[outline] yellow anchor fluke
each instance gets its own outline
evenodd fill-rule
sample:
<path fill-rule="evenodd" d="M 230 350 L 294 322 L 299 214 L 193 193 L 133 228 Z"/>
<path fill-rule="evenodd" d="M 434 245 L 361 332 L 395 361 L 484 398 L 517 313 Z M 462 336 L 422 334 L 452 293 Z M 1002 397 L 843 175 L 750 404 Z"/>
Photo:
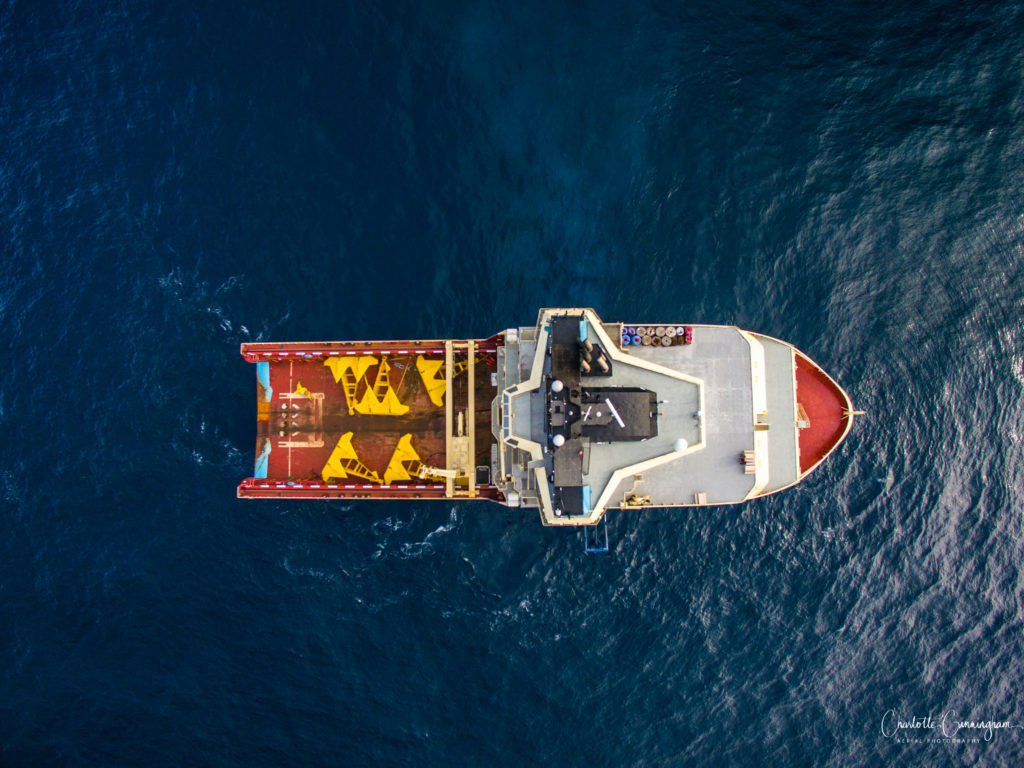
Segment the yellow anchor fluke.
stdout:
<path fill-rule="evenodd" d="M 345 358 L 333 357 L 324 361 L 324 365 L 330 368 L 336 381 L 342 384 L 350 414 L 355 413 L 366 415 L 405 415 L 410 407 L 401 403 L 389 380 L 390 366 L 385 358 L 381 358 L 374 382 L 367 381 L 367 386 L 360 399 L 356 401 L 357 390 L 371 368 L 379 363 L 374 356 L 362 356 L 358 358 L 350 357 Z"/>
<path fill-rule="evenodd" d="M 409 411 L 409 406 L 401 403 L 393 390 L 389 387 L 380 401 L 371 389 L 367 389 L 363 396 L 354 408 L 356 412 L 365 415 L 403 415 Z"/>
<path fill-rule="evenodd" d="M 366 372 L 377 363 L 377 359 L 371 355 L 356 357 L 328 357 L 323 364 L 330 369 L 336 382 L 340 383 L 346 372 L 351 372 L 352 377 L 357 382 L 362 379 Z"/>
<path fill-rule="evenodd" d="M 330 369 L 335 380 L 342 385 L 349 413 L 355 413 L 355 394 L 359 384 L 368 370 L 377 363 L 377 359 L 371 355 L 356 357 L 330 357 L 324 361 L 324 365 Z"/>
<path fill-rule="evenodd" d="M 404 415 L 410 407 L 401 403 L 390 382 L 389 375 L 391 368 L 386 359 L 382 357 L 373 384 L 367 388 L 359 402 L 353 406 L 356 412 L 366 415 Z"/>
<path fill-rule="evenodd" d="M 439 376 L 444 365 L 444 360 L 427 360 L 420 354 L 417 358 L 417 368 L 432 403 L 438 407 L 442 406 L 446 387 L 443 375 Z"/>
<path fill-rule="evenodd" d="M 348 476 L 343 464 L 344 460 L 357 458 L 352 445 L 352 431 L 341 436 L 322 471 L 322 478 L 325 482 L 329 482 L 333 479 L 343 479 Z"/>
<path fill-rule="evenodd" d="M 389 388 L 385 394 L 381 402 L 382 412 L 386 415 L 403 415 L 409 411 L 409 406 L 401 403 L 393 389 Z"/>
<path fill-rule="evenodd" d="M 400 439 L 390 460 L 384 476 L 385 483 L 390 484 L 395 482 L 412 480 L 413 476 L 409 471 L 416 472 L 421 464 L 421 459 L 411 445 L 412 435 L 407 433 Z"/>
<path fill-rule="evenodd" d="M 373 393 L 372 389 L 367 389 L 364 393 L 363 397 L 354 405 L 355 412 L 366 415 L 376 413 L 380 405 Z"/>
<path fill-rule="evenodd" d="M 342 435 L 338 441 L 321 473 L 322 479 L 328 483 L 340 479 L 345 479 L 351 475 L 377 483 L 381 482 L 380 477 L 375 471 L 371 470 L 359 460 L 352 444 L 353 432 L 350 431 Z"/>

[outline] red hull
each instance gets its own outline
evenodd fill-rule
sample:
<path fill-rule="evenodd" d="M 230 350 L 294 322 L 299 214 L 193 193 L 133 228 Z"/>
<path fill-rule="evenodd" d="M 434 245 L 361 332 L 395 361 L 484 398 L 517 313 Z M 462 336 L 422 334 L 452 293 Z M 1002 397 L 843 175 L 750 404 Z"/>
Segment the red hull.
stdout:
<path fill-rule="evenodd" d="M 801 477 L 819 464 L 844 438 L 850 424 L 851 405 L 846 394 L 829 376 L 807 357 L 798 352 L 796 356 L 796 387 L 797 401 L 810 424 L 799 431 L 800 463 Z"/>

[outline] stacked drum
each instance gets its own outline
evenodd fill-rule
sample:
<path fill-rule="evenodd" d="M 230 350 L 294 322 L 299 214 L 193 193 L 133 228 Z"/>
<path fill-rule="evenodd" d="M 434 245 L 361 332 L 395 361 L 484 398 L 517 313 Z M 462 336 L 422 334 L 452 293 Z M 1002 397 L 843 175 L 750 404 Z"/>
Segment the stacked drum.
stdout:
<path fill-rule="evenodd" d="M 621 346 L 666 346 L 679 345 L 691 343 L 692 337 L 692 328 L 688 326 L 660 325 L 650 325 L 648 326 L 622 326 L 621 333 Z"/>

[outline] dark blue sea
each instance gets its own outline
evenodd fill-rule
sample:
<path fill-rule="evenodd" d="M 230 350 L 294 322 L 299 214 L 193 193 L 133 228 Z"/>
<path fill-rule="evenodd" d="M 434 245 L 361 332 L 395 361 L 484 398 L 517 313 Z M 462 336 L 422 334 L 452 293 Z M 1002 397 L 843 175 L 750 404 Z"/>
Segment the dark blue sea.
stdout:
<path fill-rule="evenodd" d="M 0 766 L 354 766 L 1023 765 L 1024 756 L 1024 1 L 1001 2 L 441 2 L 223 3 L 4 0 L 0 7 L 0 676 Z M 586 554 L 577 533 L 542 528 L 536 513 L 486 503 L 237 501 L 234 486 L 253 472 L 256 373 L 237 353 L 242 341 L 487 336 L 557 305 L 592 306 L 607 320 L 732 323 L 791 341 L 830 371 L 866 413 L 837 453 L 795 490 L 737 507 L 611 514 L 609 554 Z"/>

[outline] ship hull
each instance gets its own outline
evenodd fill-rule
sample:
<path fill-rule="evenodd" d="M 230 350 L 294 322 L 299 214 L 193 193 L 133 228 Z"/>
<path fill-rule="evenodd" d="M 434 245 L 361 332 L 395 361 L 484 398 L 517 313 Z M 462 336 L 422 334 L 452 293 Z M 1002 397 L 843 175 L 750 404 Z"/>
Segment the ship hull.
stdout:
<path fill-rule="evenodd" d="M 257 433 L 255 471 L 238 486 L 239 498 L 348 499 L 488 499 L 511 506 L 538 508 L 543 525 L 594 526 L 609 508 L 701 506 L 738 503 L 793 487 L 819 466 L 848 435 L 855 415 L 849 396 L 819 365 L 787 342 L 731 326 L 605 323 L 590 309 L 541 309 L 535 327 L 512 328 L 485 339 L 262 343 L 242 344 L 243 359 L 255 364 L 257 376 Z"/>

